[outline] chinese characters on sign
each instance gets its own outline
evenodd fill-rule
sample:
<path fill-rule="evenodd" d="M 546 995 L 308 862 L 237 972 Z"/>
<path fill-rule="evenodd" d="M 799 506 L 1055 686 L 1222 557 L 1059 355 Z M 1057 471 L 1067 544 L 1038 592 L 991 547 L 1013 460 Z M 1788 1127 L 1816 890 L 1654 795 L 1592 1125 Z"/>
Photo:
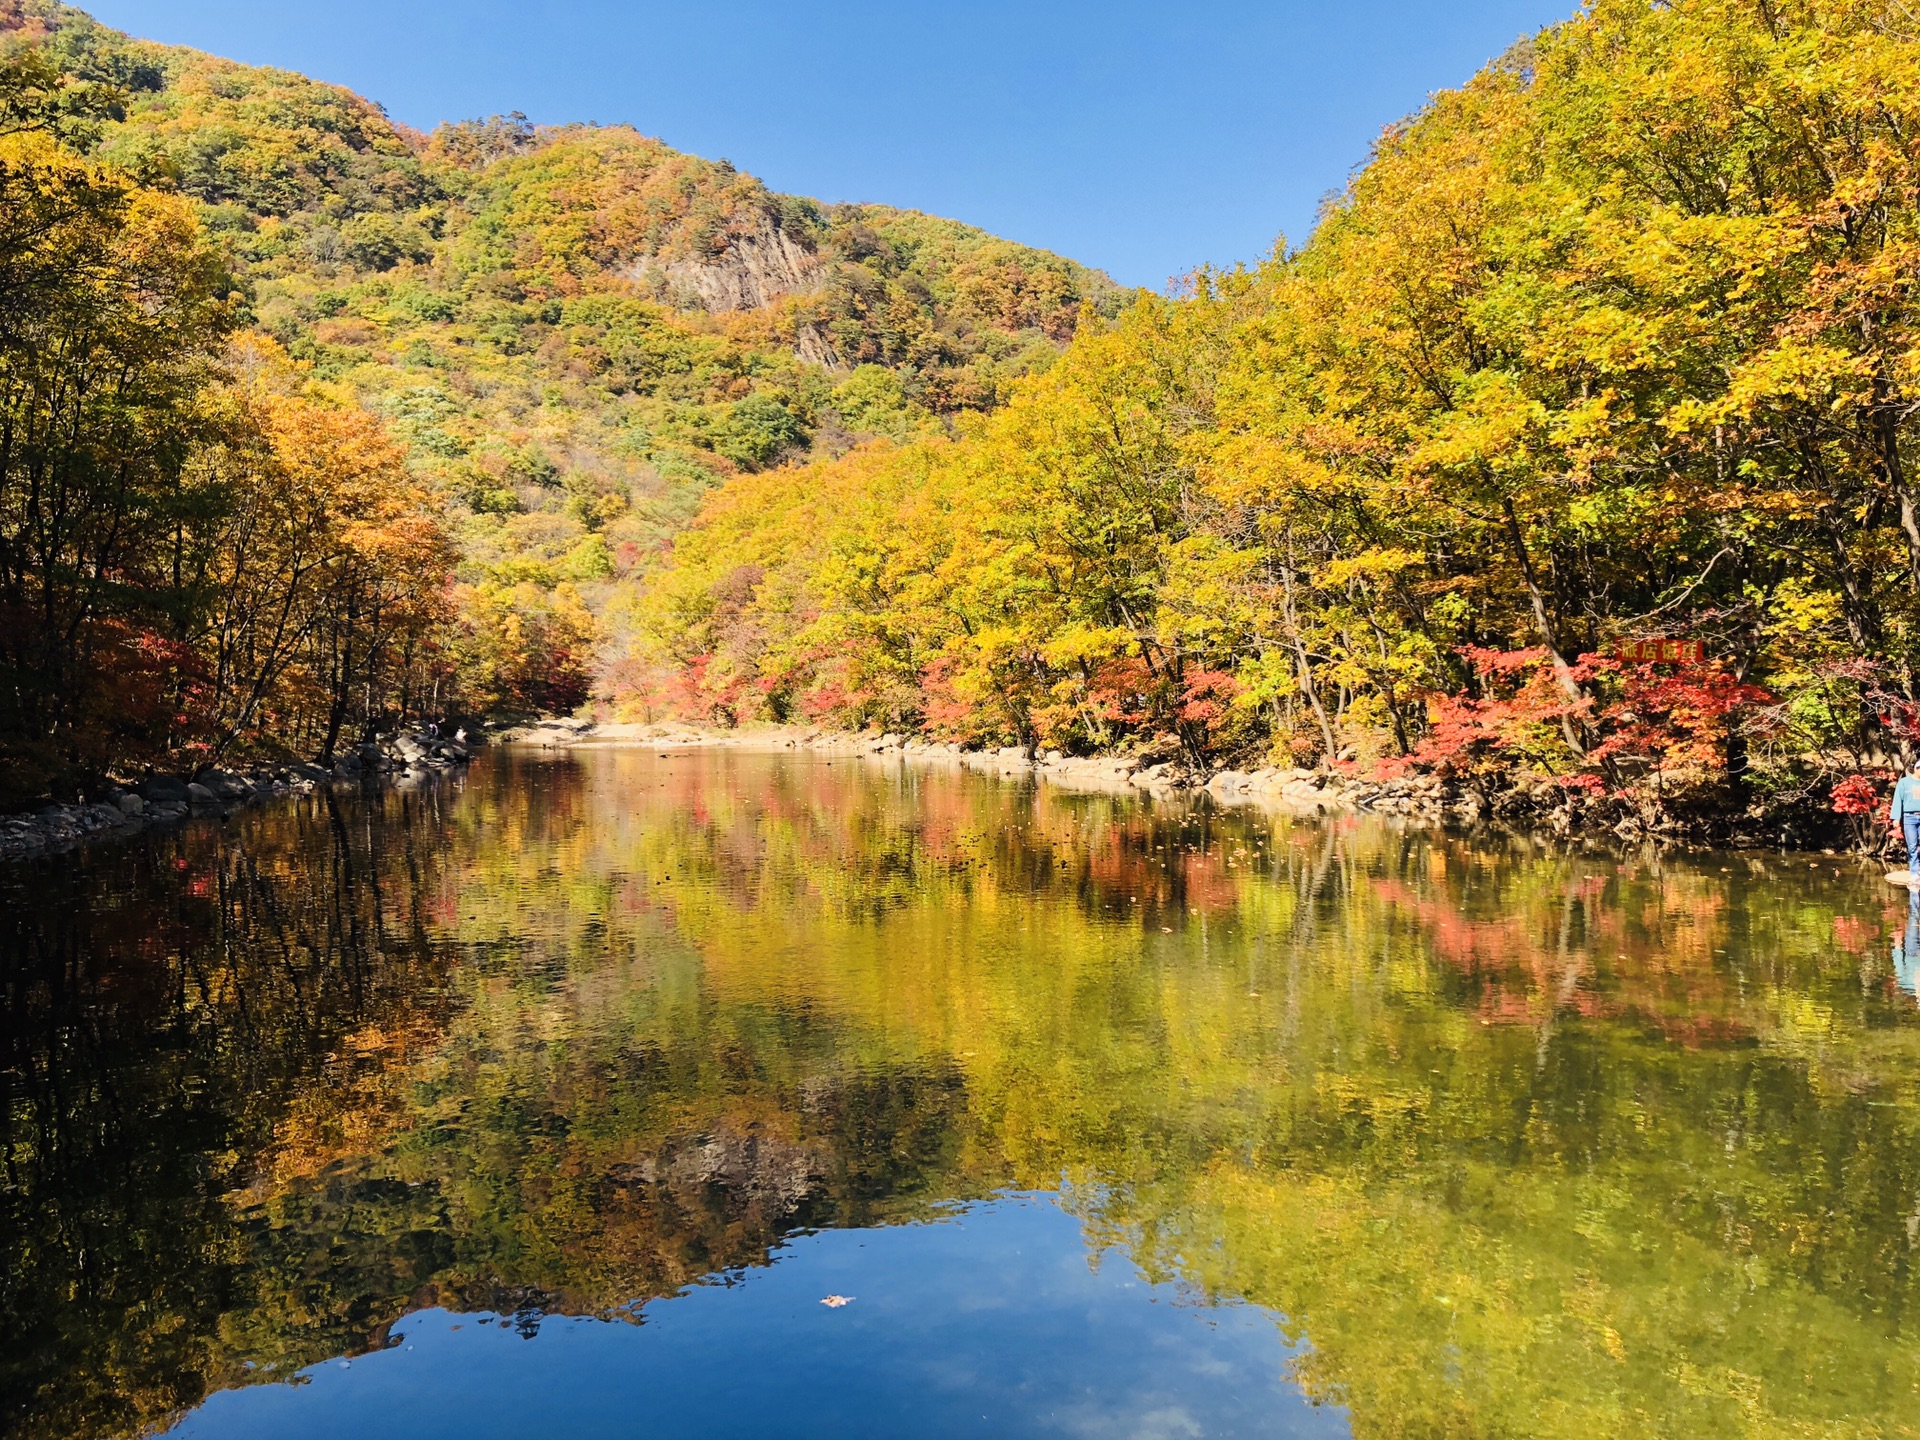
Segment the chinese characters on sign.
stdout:
<path fill-rule="evenodd" d="M 1623 640 L 1616 645 L 1615 656 L 1619 661 L 1637 663 L 1700 663 L 1704 658 L 1704 643 L 1698 640 L 1662 639 Z"/>

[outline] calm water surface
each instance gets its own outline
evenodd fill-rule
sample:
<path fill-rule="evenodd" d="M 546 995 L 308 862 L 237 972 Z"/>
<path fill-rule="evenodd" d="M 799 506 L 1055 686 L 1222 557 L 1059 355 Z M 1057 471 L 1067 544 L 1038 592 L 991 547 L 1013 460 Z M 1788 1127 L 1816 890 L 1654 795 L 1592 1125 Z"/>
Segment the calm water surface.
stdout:
<path fill-rule="evenodd" d="M 854 1436 L 1875 1437 L 1920 1436 L 1920 917 L 1873 872 L 1811 856 L 1631 858 L 1509 839 L 1423 834 L 1375 820 L 1292 821 L 861 760 L 612 750 L 490 755 L 463 781 L 407 792 L 329 796 L 0 873 L 0 1433 L 30 1437 Z"/>

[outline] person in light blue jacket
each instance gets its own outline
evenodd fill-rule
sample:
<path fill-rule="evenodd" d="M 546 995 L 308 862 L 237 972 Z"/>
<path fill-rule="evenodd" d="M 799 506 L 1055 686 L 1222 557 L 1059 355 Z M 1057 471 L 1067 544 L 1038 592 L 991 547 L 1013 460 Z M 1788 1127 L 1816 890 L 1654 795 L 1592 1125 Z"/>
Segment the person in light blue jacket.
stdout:
<path fill-rule="evenodd" d="M 1891 802 L 1889 818 L 1893 826 L 1903 837 L 1908 857 L 1909 875 L 1920 882 L 1920 759 L 1909 766 L 1909 773 L 1896 783 Z"/>

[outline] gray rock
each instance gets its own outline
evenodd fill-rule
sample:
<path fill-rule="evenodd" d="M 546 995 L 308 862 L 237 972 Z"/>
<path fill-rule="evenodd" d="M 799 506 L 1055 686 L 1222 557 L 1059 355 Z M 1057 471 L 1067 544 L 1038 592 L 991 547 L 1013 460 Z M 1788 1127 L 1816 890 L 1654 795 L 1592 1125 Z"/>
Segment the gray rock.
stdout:
<path fill-rule="evenodd" d="M 317 783 L 333 778 L 333 771 L 325 767 L 309 762 L 299 762 L 289 767 L 290 774 Z"/>
<path fill-rule="evenodd" d="M 187 785 L 187 800 L 190 805 L 199 806 L 213 806 L 219 804 L 219 798 L 211 789 L 202 784 L 195 782 Z"/>
<path fill-rule="evenodd" d="M 156 776 L 144 782 L 139 788 L 140 795 L 148 801 L 170 803 L 183 802 L 188 799 L 189 787 L 186 781 L 171 776 Z"/>
<path fill-rule="evenodd" d="M 242 799 L 252 793 L 252 787 L 248 782 L 232 772 L 210 768 L 199 777 L 199 783 L 219 799 L 229 801 Z"/>
<path fill-rule="evenodd" d="M 133 816 L 142 814 L 146 807 L 146 801 L 141 795 L 131 792 L 124 792 L 116 797 L 115 803 L 122 815 Z"/>

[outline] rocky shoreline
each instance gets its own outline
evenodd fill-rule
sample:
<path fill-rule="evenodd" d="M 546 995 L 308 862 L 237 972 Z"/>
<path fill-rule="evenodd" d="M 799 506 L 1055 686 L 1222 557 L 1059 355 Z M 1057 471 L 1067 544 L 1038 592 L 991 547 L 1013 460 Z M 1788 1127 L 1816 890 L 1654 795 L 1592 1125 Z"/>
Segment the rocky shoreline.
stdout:
<path fill-rule="evenodd" d="M 620 747 L 660 749 L 725 748 L 773 752 L 803 750 L 876 759 L 916 760 L 1008 776 L 1023 775 L 1066 789 L 1191 799 L 1299 816 L 1370 813 L 1399 817 L 1421 824 L 1513 823 L 1510 817 L 1489 814 L 1483 797 L 1429 774 L 1378 782 L 1322 770 L 1275 767 L 1195 771 L 1183 763 L 1123 755 L 1067 756 L 1056 750 L 1033 754 L 1018 746 L 978 749 L 899 734 L 852 733 L 785 725 L 715 732 L 675 722 L 646 724 L 550 719 L 495 733 L 495 741 L 533 748 Z M 362 783 L 388 776 L 425 775 L 465 765 L 484 738 L 464 742 L 406 732 L 344 751 L 330 766 L 295 761 L 237 771 L 209 769 L 190 777 L 157 776 L 112 791 L 95 803 L 47 806 L 34 813 L 0 816 L 0 862 L 131 835 L 200 815 L 224 816 L 237 806 L 337 783 Z M 1544 810 L 1520 828 L 1565 835 L 1564 817 Z"/>
<path fill-rule="evenodd" d="M 32 813 L 0 817 L 0 861 L 65 850 L 87 842 L 131 837 L 148 829 L 178 824 L 195 815 L 226 817 L 234 808 L 289 794 L 310 793 L 322 785 L 364 782 L 386 776 L 425 775 L 466 765 L 474 753 L 470 744 L 409 731 L 385 738 L 360 744 L 338 755 L 331 766 L 305 762 L 262 765 L 240 770 L 208 768 L 189 777 L 160 775 L 112 789 L 96 802 L 48 805 Z"/>
<path fill-rule="evenodd" d="M 1271 767 L 1250 770 L 1222 769 L 1200 774 L 1177 762 L 1154 762 L 1127 756 L 1069 757 L 1056 750 L 1033 754 L 1018 746 L 980 750 L 893 733 L 877 735 L 782 727 L 715 732 L 675 723 L 598 725 L 581 721 L 548 721 L 507 733 L 507 742 L 549 748 L 608 746 L 657 746 L 663 749 L 717 747 L 775 751 L 801 749 L 833 753 L 939 761 L 989 773 L 1026 774 L 1069 788 L 1175 796 L 1205 794 L 1218 804 L 1255 806 L 1298 815 L 1369 812 L 1467 823 L 1482 817 L 1479 797 L 1450 793 L 1437 776 L 1413 776 L 1393 781 L 1365 781 L 1325 771 Z"/>
<path fill-rule="evenodd" d="M 1034 754 L 1019 746 L 977 749 L 898 734 L 852 733 L 794 726 L 758 726 L 718 732 L 675 722 L 640 724 L 550 720 L 509 732 L 504 739 L 550 748 L 585 746 L 721 747 L 763 751 L 811 750 L 834 754 L 935 762 L 1003 775 L 1027 775 L 1062 788 L 1189 798 L 1204 796 L 1218 805 L 1255 807 L 1278 815 L 1379 814 L 1426 825 L 1485 825 L 1553 840 L 1580 836 L 1603 843 L 1804 850 L 1833 855 L 1840 847 L 1881 854 L 1833 833 L 1833 817 L 1818 812 L 1781 816 L 1731 816 L 1716 824 L 1696 824 L 1698 817 L 1652 812 L 1631 800 L 1596 803 L 1583 793 L 1549 781 L 1485 791 L 1426 772 L 1390 779 L 1367 779 L 1331 770 L 1278 767 L 1194 769 L 1183 761 L 1123 755 L 1067 756 L 1056 750 Z"/>

